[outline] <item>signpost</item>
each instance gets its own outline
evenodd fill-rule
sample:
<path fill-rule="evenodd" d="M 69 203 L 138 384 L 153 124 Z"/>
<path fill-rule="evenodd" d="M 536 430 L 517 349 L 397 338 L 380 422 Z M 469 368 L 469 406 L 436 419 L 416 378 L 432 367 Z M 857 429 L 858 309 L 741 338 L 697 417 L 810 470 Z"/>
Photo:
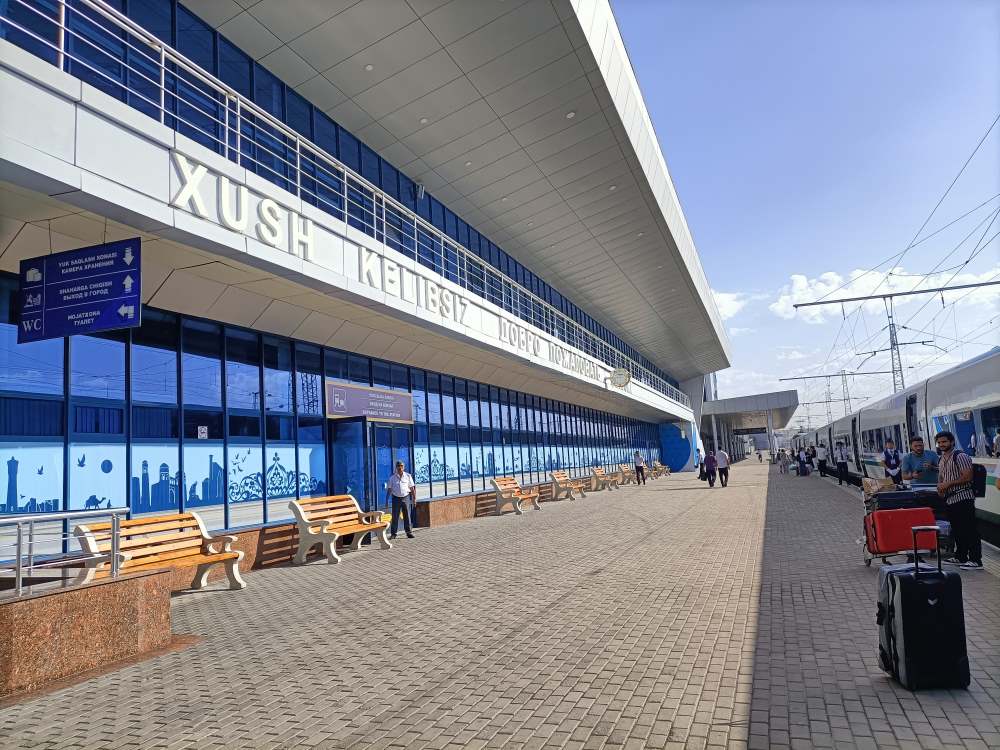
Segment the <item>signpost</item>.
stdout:
<path fill-rule="evenodd" d="M 387 422 L 413 423 L 412 398 L 408 392 L 400 392 L 328 382 L 327 387 L 327 416 L 334 419 L 361 416 L 378 421 Z"/>
<path fill-rule="evenodd" d="M 139 327 L 141 320 L 141 283 L 140 238 L 132 238 L 20 261 L 20 283 L 18 343 L 124 328 Z"/>

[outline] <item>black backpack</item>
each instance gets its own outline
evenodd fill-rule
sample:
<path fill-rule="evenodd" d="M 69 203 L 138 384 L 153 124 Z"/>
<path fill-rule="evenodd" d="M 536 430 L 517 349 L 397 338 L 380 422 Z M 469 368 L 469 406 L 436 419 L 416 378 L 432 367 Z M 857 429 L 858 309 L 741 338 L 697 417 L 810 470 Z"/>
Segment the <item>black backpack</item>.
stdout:
<path fill-rule="evenodd" d="M 985 497 L 986 493 L 986 488 L 987 470 L 985 465 L 977 463 L 973 463 L 973 477 L 972 484 L 975 497 L 980 498 Z"/>

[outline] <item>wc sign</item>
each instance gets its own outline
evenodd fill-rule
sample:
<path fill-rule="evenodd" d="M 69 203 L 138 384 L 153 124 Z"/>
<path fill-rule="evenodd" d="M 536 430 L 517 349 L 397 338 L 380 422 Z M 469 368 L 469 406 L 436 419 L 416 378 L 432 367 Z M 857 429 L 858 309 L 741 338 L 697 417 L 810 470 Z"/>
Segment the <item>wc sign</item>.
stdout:
<path fill-rule="evenodd" d="M 20 261 L 18 343 L 139 326 L 141 322 L 141 277 L 140 238 L 133 238 Z"/>

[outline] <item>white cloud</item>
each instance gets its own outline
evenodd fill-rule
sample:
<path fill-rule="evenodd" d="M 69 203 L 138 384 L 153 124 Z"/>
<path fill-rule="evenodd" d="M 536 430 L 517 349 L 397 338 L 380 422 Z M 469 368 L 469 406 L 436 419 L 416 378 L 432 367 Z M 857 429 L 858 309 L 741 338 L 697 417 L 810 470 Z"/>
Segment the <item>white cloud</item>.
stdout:
<path fill-rule="evenodd" d="M 884 312 L 884 303 L 880 298 L 866 302 L 846 303 L 842 314 L 841 305 L 828 305 L 795 309 L 794 304 L 817 301 L 822 297 L 833 298 L 865 296 L 874 293 L 908 292 L 919 285 L 923 288 L 977 283 L 995 279 L 1000 273 L 1000 265 L 977 274 L 972 272 L 960 273 L 952 278 L 951 272 L 934 274 L 925 278 L 908 275 L 901 267 L 886 271 L 867 272 L 861 269 L 852 270 L 847 279 L 831 270 L 811 279 L 801 274 L 791 275 L 789 282 L 783 286 L 776 301 L 769 305 L 769 309 L 779 317 L 790 320 L 797 318 L 809 324 L 821 324 L 830 319 L 837 319 L 844 313 L 849 314 L 861 306 L 869 313 Z M 995 304 L 1000 297 L 1000 286 L 990 286 L 970 291 L 964 290 L 943 294 L 946 304 L 957 300 L 956 307 L 974 305 Z M 929 299 L 924 294 L 894 298 L 895 308 L 908 307 L 915 309 Z"/>
<path fill-rule="evenodd" d="M 730 337 L 736 337 L 748 334 L 755 333 L 756 329 L 752 328 L 742 327 L 730 327 L 728 330 Z"/>
<path fill-rule="evenodd" d="M 791 361 L 805 359 L 809 357 L 810 355 L 793 348 L 788 350 L 778 352 L 777 357 L 778 360 L 787 360 Z"/>
<path fill-rule="evenodd" d="M 768 299 L 771 295 L 764 294 L 741 292 L 721 292 L 713 289 L 712 294 L 721 317 L 723 320 L 727 320 L 738 314 L 749 302 L 764 299 Z"/>

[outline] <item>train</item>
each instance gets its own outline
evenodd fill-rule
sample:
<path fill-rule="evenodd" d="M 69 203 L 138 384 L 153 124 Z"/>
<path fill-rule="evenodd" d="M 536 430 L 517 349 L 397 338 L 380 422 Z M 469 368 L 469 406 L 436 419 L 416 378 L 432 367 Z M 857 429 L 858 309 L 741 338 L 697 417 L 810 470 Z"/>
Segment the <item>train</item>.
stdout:
<path fill-rule="evenodd" d="M 993 440 L 1000 428 L 1000 346 L 995 348 L 880 400 L 869 403 L 858 410 L 818 429 L 800 432 L 791 439 L 794 449 L 823 444 L 830 450 L 839 441 L 847 446 L 851 459 L 848 466 L 850 478 L 859 485 L 862 477 L 885 477 L 880 461 L 886 440 L 892 439 L 902 454 L 907 451 L 910 436 L 923 436 L 928 450 L 934 450 L 933 435 L 945 429 L 955 434 L 958 447 L 987 469 L 986 497 L 976 499 L 976 514 L 982 523 L 1000 530 L 1000 489 L 997 484 L 1000 467 L 1000 457 L 993 453 Z"/>

